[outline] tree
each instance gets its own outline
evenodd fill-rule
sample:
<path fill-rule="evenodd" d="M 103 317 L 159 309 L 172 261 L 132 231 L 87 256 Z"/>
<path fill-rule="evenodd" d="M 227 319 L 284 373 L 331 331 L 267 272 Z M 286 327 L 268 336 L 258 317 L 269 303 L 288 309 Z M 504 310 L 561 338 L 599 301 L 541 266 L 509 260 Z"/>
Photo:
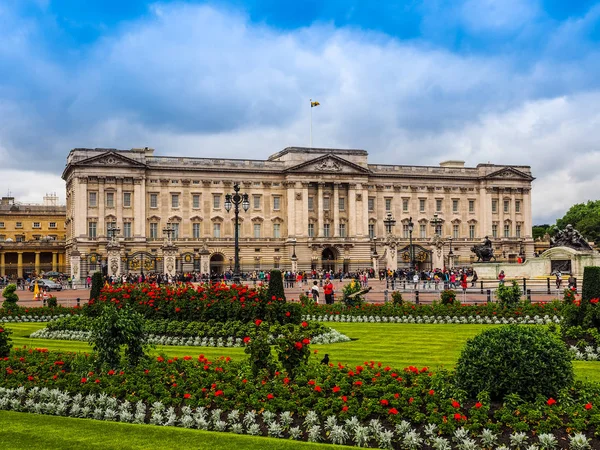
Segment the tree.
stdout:
<path fill-rule="evenodd" d="M 92 284 L 90 294 L 90 300 L 97 300 L 100 295 L 103 285 L 104 282 L 102 274 L 99 272 L 95 272 L 92 277 Z"/>
<path fill-rule="evenodd" d="M 551 237 L 554 233 L 554 225 L 544 224 L 542 225 L 534 225 L 532 228 L 532 235 L 533 239 L 543 238 L 545 234 L 549 234 Z"/>
<path fill-rule="evenodd" d="M 19 299 L 15 292 L 17 288 L 16 284 L 8 284 L 1 295 L 5 298 L 4 308 L 9 309 L 15 307 Z"/>
<path fill-rule="evenodd" d="M 581 233 L 586 240 L 598 243 L 600 242 L 600 200 L 586 202 L 584 203 L 576 204 L 571 207 L 564 216 L 556 221 L 556 228 L 563 229 L 569 224 L 570 224 Z"/>
<path fill-rule="evenodd" d="M 277 270 L 271 270 L 270 274 L 268 290 L 267 295 L 267 299 L 272 300 L 274 296 L 276 299 L 282 299 L 285 301 L 286 299 L 284 291 L 283 280 L 281 271 Z"/>

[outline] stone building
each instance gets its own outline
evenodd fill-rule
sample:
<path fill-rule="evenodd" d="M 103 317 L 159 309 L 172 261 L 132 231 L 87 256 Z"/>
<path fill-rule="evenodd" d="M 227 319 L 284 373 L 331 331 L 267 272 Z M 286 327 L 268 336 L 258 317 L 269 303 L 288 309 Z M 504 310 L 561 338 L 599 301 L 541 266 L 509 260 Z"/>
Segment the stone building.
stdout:
<path fill-rule="evenodd" d="M 240 258 L 243 272 L 271 268 L 326 269 L 351 271 L 376 266 L 409 267 L 412 258 L 419 269 L 426 269 L 451 265 L 466 265 L 473 261 L 470 248 L 489 234 L 499 259 L 516 260 L 519 254 L 533 255 L 531 212 L 531 167 L 487 164 L 466 168 L 463 161 L 445 161 L 439 167 L 369 164 L 367 151 L 291 147 L 274 154 L 266 160 L 175 157 L 156 156 L 153 149 L 75 149 L 70 152 L 63 175 L 67 193 L 67 253 L 81 275 L 104 267 L 110 273 L 168 270 L 164 259 L 169 253 L 170 269 L 181 271 L 221 272 L 231 267 L 234 253 L 234 214 L 224 208 L 225 197 L 238 182 L 242 193 L 248 193 L 249 209 L 240 213 Z M 171 230 L 172 245 L 165 247 L 167 229 Z M 384 223 L 389 215 L 396 221 L 394 226 Z M 414 226 L 411 234 L 409 225 L 411 217 Z"/>
<path fill-rule="evenodd" d="M 65 255 L 65 245 L 66 235 L 65 220 L 66 206 L 58 204 L 58 197 L 54 195 L 45 195 L 42 205 L 24 204 L 15 201 L 14 197 L 2 197 L 0 201 L 0 276 L 20 277 L 52 271 L 57 271 L 61 272 L 66 270 Z"/>

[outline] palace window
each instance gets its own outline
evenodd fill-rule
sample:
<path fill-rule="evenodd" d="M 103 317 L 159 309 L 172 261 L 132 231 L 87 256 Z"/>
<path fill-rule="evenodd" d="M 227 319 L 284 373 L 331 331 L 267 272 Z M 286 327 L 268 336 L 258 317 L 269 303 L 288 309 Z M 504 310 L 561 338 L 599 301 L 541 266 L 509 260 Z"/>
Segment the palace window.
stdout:
<path fill-rule="evenodd" d="M 475 237 L 475 225 L 471 224 L 470 226 L 469 224 L 469 237 L 470 239 L 474 239 Z"/>
<path fill-rule="evenodd" d="M 153 193 L 151 194 L 150 195 L 150 208 L 157 208 L 158 206 L 158 194 Z"/>
<path fill-rule="evenodd" d="M 220 209 L 221 205 L 221 194 L 213 194 L 213 208 L 216 209 Z"/>
<path fill-rule="evenodd" d="M 313 223 L 309 223 L 308 226 L 308 237 L 314 237 L 314 225 Z"/>
<path fill-rule="evenodd" d="M 390 198 L 385 198 L 385 208 L 386 212 L 391 212 L 392 208 L 392 199 Z"/>
<path fill-rule="evenodd" d="M 420 224 L 419 226 L 420 238 L 425 238 L 427 237 L 426 232 L 426 224 Z"/>
<path fill-rule="evenodd" d="M 339 200 L 339 209 L 340 211 L 344 211 L 345 209 L 345 199 L 344 197 L 340 197 Z"/>
<path fill-rule="evenodd" d="M 442 210 L 442 200 L 440 199 L 436 199 L 436 212 L 441 212 Z"/>
<path fill-rule="evenodd" d="M 273 237 L 275 238 L 279 238 L 281 237 L 280 228 L 281 230 L 281 225 L 277 223 L 275 224 L 273 224 Z"/>
<path fill-rule="evenodd" d="M 131 207 L 131 192 L 123 192 L 123 207 Z"/>
<path fill-rule="evenodd" d="M 132 236 L 132 223 L 130 222 L 124 222 L 123 225 L 123 234 L 124 238 L 131 238 Z"/>
<path fill-rule="evenodd" d="M 371 212 L 373 212 L 375 208 L 375 198 L 373 197 L 369 197 L 368 200 L 368 210 Z"/>
<path fill-rule="evenodd" d="M 151 223 L 150 224 L 149 233 L 149 237 L 152 239 L 157 239 L 158 237 L 158 223 L 153 222 Z"/>
<path fill-rule="evenodd" d="M 279 196 L 273 196 L 273 210 L 280 210 L 281 202 L 281 197 Z"/>
<path fill-rule="evenodd" d="M 492 226 L 492 234 L 493 238 L 497 238 L 498 237 L 497 226 L 498 225 L 494 224 Z"/>
<path fill-rule="evenodd" d="M 172 208 L 178 208 L 179 206 L 179 195 L 177 194 L 172 194 L 171 197 L 171 202 Z"/>
<path fill-rule="evenodd" d="M 452 209 L 454 213 L 458 212 L 459 210 L 459 200 L 455 199 L 453 200 L 452 201 Z"/>
<path fill-rule="evenodd" d="M 403 224 L 402 228 L 403 232 L 403 237 L 405 238 L 409 238 L 409 228 L 408 224 Z"/>
<path fill-rule="evenodd" d="M 510 237 L 510 228 L 511 228 L 509 224 L 505 224 L 504 227 L 504 236 L 505 238 Z"/>
<path fill-rule="evenodd" d="M 324 224 L 323 227 L 323 237 L 330 237 L 330 224 Z"/>
<path fill-rule="evenodd" d="M 421 212 L 425 212 L 426 206 L 426 199 L 419 199 L 419 211 Z"/>
<path fill-rule="evenodd" d="M 218 238 L 222 237 L 221 236 L 221 224 L 219 223 L 214 223 L 213 226 L 213 237 Z"/>
<path fill-rule="evenodd" d="M 521 236 L 521 224 L 517 224 L 516 226 L 516 230 L 515 233 L 517 238 L 520 238 Z"/>
<path fill-rule="evenodd" d="M 473 200 L 469 200 L 469 212 L 472 213 L 474 212 L 475 205 L 475 201 Z"/>
<path fill-rule="evenodd" d="M 339 237 L 346 237 L 346 224 L 339 224 Z"/>
<path fill-rule="evenodd" d="M 314 196 L 309 196 L 308 199 L 308 209 L 309 211 L 313 211 L 314 209 Z"/>
<path fill-rule="evenodd" d="M 33 229 L 37 229 L 41 228 L 41 226 L 40 222 L 33 222 L 32 227 Z"/>
<path fill-rule="evenodd" d="M 259 195 L 254 195 L 253 198 L 253 208 L 256 209 L 260 209 L 261 207 L 261 196 Z"/>
<path fill-rule="evenodd" d="M 193 233 L 192 234 L 194 239 L 199 239 L 200 237 L 200 223 L 193 223 L 192 225 L 192 229 Z"/>
<path fill-rule="evenodd" d="M 323 210 L 324 210 L 328 211 L 330 208 L 330 197 L 326 196 L 324 197 L 323 198 Z"/>
<path fill-rule="evenodd" d="M 494 199 L 493 201 L 492 199 L 492 213 L 496 213 L 498 208 L 497 209 L 497 205 L 498 201 Z"/>
<path fill-rule="evenodd" d="M 5 226 L 4 222 L 0 222 L 0 228 L 5 228 Z"/>
<path fill-rule="evenodd" d="M 88 224 L 88 237 L 91 239 L 96 239 L 97 235 L 97 223 L 94 221 L 89 221 Z"/>
<path fill-rule="evenodd" d="M 107 192 L 106 195 L 106 207 L 111 208 L 115 207 L 114 202 L 114 192 Z"/>
<path fill-rule="evenodd" d="M 117 223 L 114 221 L 107 221 L 106 224 L 106 236 L 110 236 L 109 235 L 108 231 L 117 227 Z"/>
<path fill-rule="evenodd" d="M 368 224 L 368 228 L 369 238 L 372 239 L 375 237 L 375 224 Z"/>
<path fill-rule="evenodd" d="M 402 200 L 402 206 L 403 212 L 408 212 L 409 208 L 409 199 L 406 199 L 406 198 Z"/>
<path fill-rule="evenodd" d="M 453 238 L 455 239 L 459 238 L 459 226 L 458 224 L 454 224 L 453 227 Z"/>
<path fill-rule="evenodd" d="M 97 207 L 97 192 L 89 192 L 88 195 L 88 206 L 91 207 Z"/>
<path fill-rule="evenodd" d="M 168 223 L 167 226 L 169 228 L 172 230 L 171 235 L 171 239 L 174 240 L 178 240 L 179 238 L 179 223 Z"/>
<path fill-rule="evenodd" d="M 192 208 L 197 209 L 201 208 L 200 207 L 200 194 L 193 194 L 192 197 Z"/>
<path fill-rule="evenodd" d="M 521 201 L 519 200 L 515 200 L 515 211 L 516 213 L 520 213 L 521 207 Z"/>
<path fill-rule="evenodd" d="M 253 227 L 254 229 L 254 238 L 260 238 L 261 236 L 261 224 L 259 223 L 255 223 Z"/>
<path fill-rule="evenodd" d="M 510 201 L 508 200 L 504 200 L 503 204 L 504 208 L 504 212 L 507 213 L 509 212 L 510 208 Z"/>

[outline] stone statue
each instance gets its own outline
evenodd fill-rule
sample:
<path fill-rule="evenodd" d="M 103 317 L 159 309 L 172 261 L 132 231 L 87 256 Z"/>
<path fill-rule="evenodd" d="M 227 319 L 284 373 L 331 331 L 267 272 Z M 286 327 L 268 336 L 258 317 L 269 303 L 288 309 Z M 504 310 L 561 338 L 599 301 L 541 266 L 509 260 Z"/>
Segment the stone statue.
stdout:
<path fill-rule="evenodd" d="M 471 248 L 471 250 L 478 258 L 477 262 L 483 261 L 484 262 L 488 262 L 493 259 L 496 260 L 493 249 L 491 240 L 486 235 L 483 242 L 481 245 L 476 245 Z"/>
<path fill-rule="evenodd" d="M 588 250 L 592 250 L 591 246 L 588 243 L 578 231 L 569 223 L 564 230 L 559 230 L 554 237 L 550 241 L 550 248 L 563 246 L 582 251 Z"/>

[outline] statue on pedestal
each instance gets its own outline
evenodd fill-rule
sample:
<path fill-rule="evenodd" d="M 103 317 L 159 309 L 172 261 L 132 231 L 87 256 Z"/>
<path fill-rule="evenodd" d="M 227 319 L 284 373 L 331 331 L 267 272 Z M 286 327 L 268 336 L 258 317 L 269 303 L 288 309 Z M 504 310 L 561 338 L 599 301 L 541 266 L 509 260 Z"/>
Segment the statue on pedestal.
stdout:
<path fill-rule="evenodd" d="M 560 230 L 556 233 L 555 237 L 550 240 L 550 248 L 563 246 L 582 251 L 588 250 L 592 250 L 591 246 L 588 243 L 578 231 L 569 223 L 564 230 Z"/>
<path fill-rule="evenodd" d="M 471 250 L 478 258 L 477 262 L 483 261 L 484 262 L 488 262 L 492 260 L 492 259 L 496 260 L 493 249 L 491 240 L 486 235 L 483 242 L 481 245 L 476 245 L 471 248 Z"/>

